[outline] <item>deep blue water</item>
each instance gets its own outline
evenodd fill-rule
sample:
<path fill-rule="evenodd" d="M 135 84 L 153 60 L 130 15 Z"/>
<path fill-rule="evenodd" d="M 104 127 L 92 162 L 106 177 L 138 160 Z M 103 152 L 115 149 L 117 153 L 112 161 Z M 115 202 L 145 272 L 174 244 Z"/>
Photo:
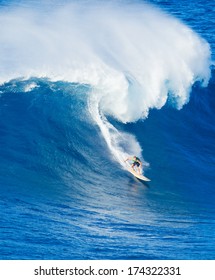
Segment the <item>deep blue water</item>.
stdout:
<path fill-rule="evenodd" d="M 215 191 L 214 187 L 215 175 L 215 95 L 215 72 L 211 65 L 211 79 L 204 89 L 197 83 L 193 86 L 189 102 L 180 110 L 175 109 L 170 100 L 160 109 L 152 109 L 147 119 L 124 124 L 113 117 L 108 117 L 109 122 L 119 130 L 134 135 L 142 148 L 143 159 L 151 165 L 144 172 L 151 180 L 148 184 L 140 182 L 122 168 L 112 155 L 99 128 L 92 119 L 88 106 L 88 98 L 91 93 L 91 85 L 58 81 L 39 77 L 17 78 L 2 83 L 0 90 L 0 207 L 1 214 L 0 235 L 0 259 L 7 259 L 215 259 Z M 214 60 L 215 25 L 213 1 L 155 1 L 149 1 L 180 19 L 209 42 Z M 33 5 L 34 1 L 2 2 L 0 9 L 18 5 Z"/>

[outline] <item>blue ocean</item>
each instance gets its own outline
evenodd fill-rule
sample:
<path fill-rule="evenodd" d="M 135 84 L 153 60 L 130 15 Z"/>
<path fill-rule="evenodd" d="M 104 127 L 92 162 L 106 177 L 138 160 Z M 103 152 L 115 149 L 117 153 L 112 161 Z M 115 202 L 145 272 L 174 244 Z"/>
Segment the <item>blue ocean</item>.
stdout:
<path fill-rule="evenodd" d="M 8 0 L 0 2 L 0 208 L 1 215 L 0 232 L 0 258 L 4 260 L 50 259 L 65 260 L 127 260 L 180 260 L 215 260 L 215 70 L 214 66 L 215 52 L 215 6 L 213 1 L 194 0 L 102 1 L 60 1 Z M 125 158 L 137 155 L 143 163 L 143 174 L 152 181 L 140 181 L 127 171 Z"/>

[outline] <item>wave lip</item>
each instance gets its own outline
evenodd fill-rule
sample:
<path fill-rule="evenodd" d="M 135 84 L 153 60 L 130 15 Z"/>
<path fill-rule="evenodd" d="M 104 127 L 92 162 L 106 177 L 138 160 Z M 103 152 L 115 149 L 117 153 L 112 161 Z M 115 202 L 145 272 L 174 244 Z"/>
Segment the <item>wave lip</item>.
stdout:
<path fill-rule="evenodd" d="M 208 44 L 189 28 L 178 20 L 146 4 L 110 3 L 99 3 L 95 1 L 89 6 L 84 6 L 83 2 L 64 5 L 57 10 L 51 9 L 45 14 L 37 9 L 37 11 L 17 9 L 1 12 L 0 17 L 1 34 L 0 43 L 0 73 L 2 81 L 9 80 L 13 78 L 34 76 L 41 77 L 45 76 L 55 80 L 63 80 L 89 84 L 97 90 L 101 96 L 100 106 L 105 113 L 113 116 L 124 123 L 147 117 L 150 108 L 161 108 L 166 102 L 169 95 L 177 107 L 181 108 L 189 99 L 189 93 L 193 84 L 197 81 L 201 81 L 205 86 L 210 78 L 210 48 Z"/>

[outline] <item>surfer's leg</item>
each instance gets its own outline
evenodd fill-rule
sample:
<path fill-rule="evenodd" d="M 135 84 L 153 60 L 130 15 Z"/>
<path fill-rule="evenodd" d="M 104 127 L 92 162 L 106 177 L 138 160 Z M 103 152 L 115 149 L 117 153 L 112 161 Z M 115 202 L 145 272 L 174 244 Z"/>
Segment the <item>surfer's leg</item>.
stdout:
<path fill-rule="evenodd" d="M 140 164 L 139 163 L 135 164 L 137 165 L 137 170 L 139 174 L 140 176 L 141 174 Z"/>

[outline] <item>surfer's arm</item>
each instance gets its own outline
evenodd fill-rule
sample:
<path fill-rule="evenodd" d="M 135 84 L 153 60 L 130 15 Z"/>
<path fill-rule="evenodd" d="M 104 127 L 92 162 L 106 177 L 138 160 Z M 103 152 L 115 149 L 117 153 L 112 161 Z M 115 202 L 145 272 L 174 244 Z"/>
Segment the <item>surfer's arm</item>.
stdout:
<path fill-rule="evenodd" d="M 125 160 L 123 161 L 126 162 L 127 162 L 127 161 L 132 159 L 133 158 L 129 157 Z"/>

